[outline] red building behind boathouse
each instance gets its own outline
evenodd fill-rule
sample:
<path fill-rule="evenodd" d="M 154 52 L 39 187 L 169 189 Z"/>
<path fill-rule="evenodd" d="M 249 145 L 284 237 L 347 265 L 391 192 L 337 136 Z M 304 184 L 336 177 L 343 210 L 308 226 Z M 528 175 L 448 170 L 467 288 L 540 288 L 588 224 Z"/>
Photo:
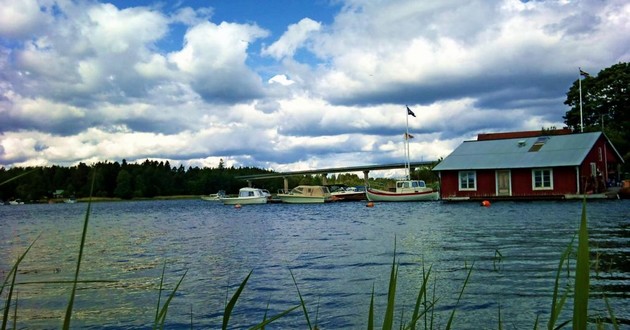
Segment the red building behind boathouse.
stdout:
<path fill-rule="evenodd" d="M 605 192 L 608 182 L 618 182 L 620 165 L 623 159 L 605 135 L 599 132 L 568 134 L 567 129 L 547 132 L 537 131 L 481 134 L 476 141 L 465 141 L 433 169 L 440 176 L 440 195 L 443 200 L 518 199 L 562 199 L 581 194 L 597 194 Z"/>

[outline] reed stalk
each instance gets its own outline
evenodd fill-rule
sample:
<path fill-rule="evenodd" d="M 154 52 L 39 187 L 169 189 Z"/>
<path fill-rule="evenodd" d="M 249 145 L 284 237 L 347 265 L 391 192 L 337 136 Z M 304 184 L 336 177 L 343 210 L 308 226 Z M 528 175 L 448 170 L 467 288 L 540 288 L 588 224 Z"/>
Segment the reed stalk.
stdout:
<path fill-rule="evenodd" d="M 587 222 L 586 211 L 586 202 L 584 201 L 582 208 L 582 213 L 581 222 L 578 235 L 578 241 L 577 258 L 574 290 L 575 294 L 574 299 L 573 322 L 573 329 L 580 330 L 586 329 L 588 321 L 589 279 L 590 264 Z"/>
<path fill-rule="evenodd" d="M 166 316 L 168 311 L 169 305 L 187 273 L 187 270 L 186 270 L 173 290 L 169 295 L 169 296 L 164 304 L 161 308 L 161 310 L 158 302 L 158 309 L 160 310 L 156 317 L 154 324 L 154 329 L 164 329 L 164 325 L 166 320 Z M 161 293 L 163 280 L 162 278 L 161 280 L 160 288 L 159 292 Z"/>
<path fill-rule="evenodd" d="M 250 272 L 246 277 L 232 297 L 229 302 L 226 306 L 224 312 L 222 330 L 226 330 L 227 328 L 232 311 L 240 295 L 245 287 L 247 282 L 251 275 L 253 271 L 250 271 Z"/>
<path fill-rule="evenodd" d="M 463 285 L 456 302 L 456 306 L 460 304 L 459 303 L 463 295 L 465 289 L 469 281 L 472 271 L 474 267 L 474 261 L 471 265 L 466 278 Z M 446 328 L 447 330 L 451 329 L 452 324 L 456 310 L 456 308 L 455 307 L 452 311 L 448 321 L 447 324 Z"/>
<path fill-rule="evenodd" d="M 62 329 L 67 330 L 70 328 L 72 313 L 77 286 L 79 279 L 80 268 L 87 234 L 87 230 L 89 222 L 89 218 L 91 209 L 91 197 L 93 194 L 94 185 L 96 176 L 96 172 L 94 171 L 90 188 L 89 200 L 88 198 L 87 208 L 83 224 L 83 228 L 77 261 L 73 285 L 69 301 L 67 307 L 65 315 Z"/>
<path fill-rule="evenodd" d="M 296 288 L 300 301 L 303 311 L 305 317 L 307 322 L 307 324 L 310 330 L 314 329 L 313 328 L 310 321 L 308 312 L 306 306 L 306 305 L 301 294 L 294 275 L 290 269 L 289 270 L 292 278 Z"/>
<path fill-rule="evenodd" d="M 6 330 L 8 319 L 12 297 L 12 296 L 16 283 L 15 284 L 18 268 L 20 264 L 32 247 L 41 235 L 40 233 L 35 239 L 28 247 L 19 257 L 7 275 L 4 282 L 0 288 L 0 296 L 1 296 L 10 278 L 9 292 L 8 292 L 3 313 L 2 330 Z M 15 308 L 17 314 L 17 304 Z"/>

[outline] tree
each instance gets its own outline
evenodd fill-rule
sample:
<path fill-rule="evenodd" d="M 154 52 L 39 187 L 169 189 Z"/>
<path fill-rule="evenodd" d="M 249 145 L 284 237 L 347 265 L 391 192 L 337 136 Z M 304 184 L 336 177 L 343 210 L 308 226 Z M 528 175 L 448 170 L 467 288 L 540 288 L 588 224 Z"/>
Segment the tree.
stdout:
<path fill-rule="evenodd" d="M 594 131 L 603 131 L 624 158 L 626 171 L 630 168 L 630 120 L 630 63 L 618 63 L 602 70 L 595 76 L 588 74 L 584 72 L 582 81 L 576 80 L 567 93 L 565 104 L 571 107 L 563 117 L 566 125 L 576 131 L 580 131 L 580 123 L 583 119 L 585 132 Z M 582 115 L 580 115 L 580 82 L 582 95 Z"/>
<path fill-rule="evenodd" d="M 124 199 L 131 199 L 133 196 L 132 177 L 130 173 L 126 170 L 121 170 L 118 174 L 116 180 L 116 187 L 114 191 L 115 196 Z"/>

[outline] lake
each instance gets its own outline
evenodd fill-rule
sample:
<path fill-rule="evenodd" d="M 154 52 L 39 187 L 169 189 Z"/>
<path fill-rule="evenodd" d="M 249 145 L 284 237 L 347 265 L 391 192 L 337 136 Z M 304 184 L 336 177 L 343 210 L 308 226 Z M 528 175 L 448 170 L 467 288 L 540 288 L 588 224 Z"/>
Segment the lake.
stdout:
<path fill-rule="evenodd" d="M 550 313 L 554 284 L 561 255 L 578 230 L 582 207 L 581 201 L 497 202 L 486 208 L 471 202 L 378 203 L 368 208 L 365 202 L 332 203 L 323 205 L 300 205 L 286 204 L 246 205 L 240 208 L 199 200 L 101 202 L 93 204 L 79 279 L 89 282 L 79 284 L 71 327 L 87 329 L 151 329 L 155 314 L 162 271 L 165 266 L 163 302 L 184 274 L 183 281 L 169 306 L 166 329 L 219 329 L 225 304 L 251 270 L 251 276 L 230 318 L 230 328 L 245 329 L 300 303 L 298 288 L 307 308 L 311 324 L 323 329 L 354 329 L 367 327 L 371 294 L 374 289 L 375 319 L 379 329 L 385 310 L 390 272 L 395 255 L 399 270 L 396 298 L 396 322 L 410 319 L 424 273 L 430 270 L 429 293 L 437 299 L 433 326 L 442 330 L 455 307 L 454 329 L 499 328 L 499 315 L 504 328 L 532 329 L 538 317 L 539 328 L 546 328 Z M 61 326 L 72 285 L 61 283 L 31 283 L 69 280 L 73 279 L 87 203 L 67 204 L 0 206 L 0 277 L 3 281 L 18 256 L 40 235 L 21 265 L 17 276 L 18 328 L 57 329 Z M 604 295 L 625 329 L 630 328 L 630 200 L 588 201 L 587 206 L 592 260 L 590 314 L 594 317 L 607 317 Z M 268 329 L 308 329 L 303 310 L 299 308 L 269 325 Z M 569 297 L 561 321 L 567 320 L 573 308 Z M 457 299 L 472 266 L 471 277 L 458 304 Z M 561 282 L 564 293 L 567 271 L 562 271 Z"/>

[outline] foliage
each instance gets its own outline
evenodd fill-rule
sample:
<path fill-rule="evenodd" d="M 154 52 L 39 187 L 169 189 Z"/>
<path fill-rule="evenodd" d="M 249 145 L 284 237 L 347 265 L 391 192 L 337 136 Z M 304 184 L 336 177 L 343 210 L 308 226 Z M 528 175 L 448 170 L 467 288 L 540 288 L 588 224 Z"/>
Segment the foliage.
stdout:
<path fill-rule="evenodd" d="M 626 172 L 628 170 L 630 159 L 630 63 L 618 63 L 602 70 L 595 76 L 590 74 L 580 80 L 576 80 L 567 93 L 565 104 L 571 107 L 563 117 L 566 125 L 576 131 L 580 131 L 580 83 L 582 98 L 582 116 L 585 132 L 594 131 L 602 131 L 606 134 L 625 160 Z"/>
<path fill-rule="evenodd" d="M 236 178 L 237 176 L 270 173 L 270 171 L 251 167 L 227 168 L 220 164 L 218 168 L 203 168 L 193 167 L 186 169 L 182 166 L 178 167 L 171 167 L 168 161 L 162 162 L 148 160 L 138 164 L 129 164 L 123 159 L 122 164 L 117 162 L 100 162 L 89 166 L 83 163 L 70 167 L 53 166 L 49 167 L 16 167 L 8 169 L 0 168 L 0 182 L 8 181 L 4 185 L 0 185 L 0 200 L 21 199 L 25 201 L 44 201 L 55 197 L 72 197 L 81 198 L 89 195 L 91 173 L 96 172 L 93 197 L 97 197 L 129 199 L 134 198 L 149 198 L 159 196 L 192 195 L 205 195 L 224 190 L 229 194 L 238 192 L 246 183 Z M 283 184 L 281 180 L 256 180 L 256 184 L 271 191 L 277 191 Z M 56 192 L 62 192 L 60 196 Z"/>

